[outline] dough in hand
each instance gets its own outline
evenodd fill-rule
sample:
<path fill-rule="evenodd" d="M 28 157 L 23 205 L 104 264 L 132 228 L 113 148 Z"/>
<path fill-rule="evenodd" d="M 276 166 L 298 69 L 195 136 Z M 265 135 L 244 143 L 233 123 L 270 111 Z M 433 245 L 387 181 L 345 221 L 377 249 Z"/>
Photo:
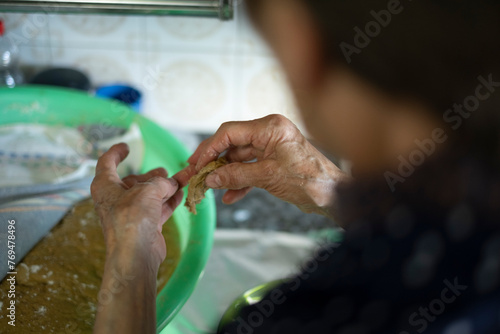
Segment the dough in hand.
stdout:
<path fill-rule="evenodd" d="M 192 214 L 197 214 L 196 205 L 200 203 L 205 197 L 205 192 L 210 188 L 206 186 L 205 181 L 206 177 L 212 172 L 221 167 L 229 163 L 223 156 L 217 160 L 210 163 L 199 171 L 196 175 L 192 176 L 189 181 L 188 193 L 185 205 L 189 210 Z"/>

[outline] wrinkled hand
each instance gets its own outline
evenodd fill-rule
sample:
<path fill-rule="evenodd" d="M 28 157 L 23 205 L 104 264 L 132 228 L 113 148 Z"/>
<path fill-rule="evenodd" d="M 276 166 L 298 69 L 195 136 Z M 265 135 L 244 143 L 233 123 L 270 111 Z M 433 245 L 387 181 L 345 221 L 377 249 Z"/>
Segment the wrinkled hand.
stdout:
<path fill-rule="evenodd" d="M 328 215 L 328 207 L 332 204 L 334 193 L 333 188 L 338 180 L 347 176 L 312 145 L 306 139 L 292 122 L 283 116 L 277 115 L 271 115 L 264 118 L 252 121 L 242 122 L 231 122 L 223 124 L 215 134 L 203 142 L 189 159 L 190 166 L 174 176 L 183 186 L 188 179 L 208 163 L 218 158 L 221 153 L 226 152 L 226 157 L 230 164 L 218 169 L 207 177 L 206 182 L 207 186 L 217 189 L 230 189 L 224 194 L 223 201 L 227 204 L 231 204 L 241 199 L 254 187 L 263 188 L 278 198 L 296 205 L 303 211 L 309 213 L 313 212 Z"/>
<path fill-rule="evenodd" d="M 127 144 L 118 144 L 110 148 L 98 161 L 96 169 L 96 174 L 91 186 L 91 192 L 95 205 L 96 210 L 100 218 L 105 238 L 108 256 L 110 256 L 115 252 L 129 252 L 126 254 L 134 254 L 134 252 L 144 252 L 149 253 L 153 266 L 159 266 L 166 256 L 166 248 L 165 241 L 161 233 L 163 224 L 171 215 L 182 199 L 183 195 L 176 180 L 167 179 L 167 172 L 162 168 L 156 169 L 142 175 L 132 175 L 121 180 L 118 175 L 116 169 L 119 163 L 125 159 L 129 152 Z"/>

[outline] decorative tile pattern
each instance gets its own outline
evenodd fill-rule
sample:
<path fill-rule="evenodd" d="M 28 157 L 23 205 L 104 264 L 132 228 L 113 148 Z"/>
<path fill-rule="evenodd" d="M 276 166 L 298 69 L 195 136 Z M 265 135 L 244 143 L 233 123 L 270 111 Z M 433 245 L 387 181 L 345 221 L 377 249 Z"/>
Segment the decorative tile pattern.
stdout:
<path fill-rule="evenodd" d="M 52 44 L 61 45 L 67 48 L 90 49 L 125 49 L 129 47 L 142 47 L 144 52 L 146 44 L 144 36 L 145 28 L 145 17 L 137 16 L 97 15 L 49 14 L 50 19 L 49 30 Z"/>
<path fill-rule="evenodd" d="M 147 71 L 147 76 L 143 78 L 142 84 L 143 92 L 152 98 L 148 99 L 150 104 L 144 108 L 145 114 L 151 117 L 162 125 L 172 128 L 176 127 L 204 132 L 212 132 L 217 129 L 222 122 L 234 119 L 234 88 L 231 84 L 234 80 L 235 63 L 217 54 L 202 57 L 189 53 L 163 55 L 163 52 L 158 62 L 152 62 Z M 234 64 L 228 66 L 228 62 Z"/>
<path fill-rule="evenodd" d="M 8 35 L 16 38 L 21 51 L 21 62 L 27 66 L 65 66 L 77 68 L 89 75 L 94 86 L 117 83 L 129 83 L 143 92 L 143 113 L 163 126 L 182 130 L 212 133 L 225 121 L 253 119 L 272 113 L 282 113 L 299 124 L 296 108 L 285 78 L 271 51 L 265 44 L 251 25 L 242 2 L 237 0 L 234 21 L 224 22 L 208 18 L 103 15 L 33 14 L 0 13 L 0 17 L 5 21 Z"/>
<path fill-rule="evenodd" d="M 12 43 L 13 43 L 19 47 L 28 46 L 48 46 L 50 41 L 49 32 L 49 18 L 47 14 L 41 13 L 30 14 L 10 13 L 0 13 L 0 19 L 4 20 L 6 33 L 5 37 Z"/>
<path fill-rule="evenodd" d="M 51 63 L 51 51 L 50 47 L 44 46 L 23 46 L 23 45 L 19 47 L 20 55 L 20 63 L 24 64 L 28 64 L 32 66 L 43 67 L 50 63 Z"/>
<path fill-rule="evenodd" d="M 288 88 L 286 79 L 282 71 L 277 64 L 272 64 L 255 73 L 249 72 L 250 76 L 246 82 L 246 89 L 243 93 L 245 97 L 242 102 L 245 103 L 243 110 L 245 114 L 263 116 L 274 113 L 292 116 L 295 110 L 295 106 L 293 103 L 293 98 Z"/>
<path fill-rule="evenodd" d="M 226 88 L 223 79 L 208 66 L 201 62 L 187 61 L 180 61 L 163 70 L 164 75 L 160 79 L 158 87 L 155 91 L 154 96 L 158 104 L 163 106 L 174 114 L 180 119 L 184 119 L 188 121 L 195 119 L 202 121 L 206 120 L 212 112 L 220 109 L 225 102 Z"/>

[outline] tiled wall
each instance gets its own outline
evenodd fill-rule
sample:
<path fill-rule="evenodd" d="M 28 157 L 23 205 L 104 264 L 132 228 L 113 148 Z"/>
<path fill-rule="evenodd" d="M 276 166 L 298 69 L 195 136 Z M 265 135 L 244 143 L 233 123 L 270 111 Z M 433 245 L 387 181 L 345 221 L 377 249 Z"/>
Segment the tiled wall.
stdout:
<path fill-rule="evenodd" d="M 14 14 L 0 13 L 6 24 L 7 33 L 20 45 L 22 64 L 26 66 L 68 66 L 80 69 L 89 75 L 94 85 L 117 83 L 130 83 L 144 92 L 143 113 L 166 127 L 201 132 L 214 132 L 223 121 L 251 119 L 274 113 L 281 113 L 298 122 L 293 100 L 287 87 L 284 75 L 269 50 L 250 25 L 243 6 L 238 5 L 234 21 L 222 22 L 216 19 L 175 17 L 133 16 L 38 14 Z"/>

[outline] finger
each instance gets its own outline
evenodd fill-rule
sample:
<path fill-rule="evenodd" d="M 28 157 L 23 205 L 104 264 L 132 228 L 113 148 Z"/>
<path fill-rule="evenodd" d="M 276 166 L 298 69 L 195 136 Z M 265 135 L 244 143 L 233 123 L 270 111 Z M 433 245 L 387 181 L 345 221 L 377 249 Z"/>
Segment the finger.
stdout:
<path fill-rule="evenodd" d="M 206 145 L 211 139 L 213 137 L 209 137 L 201 142 L 198 146 L 198 147 L 192 155 L 188 158 L 187 162 L 191 164 L 195 164 L 198 160 L 203 150 Z"/>
<path fill-rule="evenodd" d="M 205 182 L 208 187 L 218 189 L 242 189 L 248 187 L 253 187 L 266 188 L 275 175 L 277 175 L 276 166 L 273 160 L 264 160 L 264 161 L 252 163 L 231 163 L 216 170 L 207 176 Z"/>
<path fill-rule="evenodd" d="M 179 188 L 177 181 L 171 178 L 154 177 L 145 182 L 138 183 L 135 187 L 143 187 L 145 191 L 149 193 L 156 198 L 162 199 L 162 202 L 167 200 L 175 194 Z"/>
<path fill-rule="evenodd" d="M 225 156 L 229 162 L 247 162 L 253 160 L 262 156 L 262 153 L 254 148 L 252 145 L 247 145 L 245 146 L 237 147 L 233 147 L 229 149 L 225 155 Z"/>
<path fill-rule="evenodd" d="M 162 221 L 164 222 L 168 220 L 171 216 L 177 207 L 179 206 L 183 199 L 184 194 L 182 190 L 177 191 L 172 197 L 165 202 L 162 207 Z"/>
<path fill-rule="evenodd" d="M 129 149 L 128 145 L 124 143 L 113 145 L 113 146 L 99 158 L 96 167 L 96 176 L 104 174 L 115 177 L 119 179 L 118 175 L 116 171 L 118 165 L 127 157 L 129 153 Z"/>
<path fill-rule="evenodd" d="M 163 168 L 161 167 L 152 170 L 144 174 L 138 175 L 130 175 L 122 179 L 122 182 L 129 188 L 133 187 L 136 184 L 141 182 L 145 182 L 154 177 L 162 177 L 166 178 L 168 175 L 167 171 Z"/>
<path fill-rule="evenodd" d="M 242 189 L 236 190 L 231 190 L 231 189 L 226 191 L 222 198 L 222 202 L 225 204 L 233 204 L 239 201 L 245 197 L 253 188 L 251 187 L 247 187 Z"/>
<path fill-rule="evenodd" d="M 137 175 L 130 175 L 122 179 L 122 181 L 125 185 L 127 189 L 129 189 L 133 187 L 134 185 L 138 183 L 137 179 Z"/>
<path fill-rule="evenodd" d="M 162 167 L 157 167 L 159 168 L 154 169 L 147 173 L 151 173 L 155 176 L 167 178 L 168 177 L 168 173 L 166 169 Z"/>
<path fill-rule="evenodd" d="M 211 161 L 215 160 L 219 155 L 228 149 L 233 146 L 239 147 L 238 146 L 255 145 L 259 146 L 258 149 L 264 149 L 265 145 L 264 141 L 258 140 L 256 144 L 254 141 L 254 137 L 260 133 L 257 128 L 259 124 L 255 121 L 248 121 L 244 122 L 232 122 L 224 123 L 210 139 L 200 149 L 202 153 L 194 152 L 199 156 L 196 163 L 196 169 L 199 170 Z"/>
<path fill-rule="evenodd" d="M 171 177 L 176 180 L 178 183 L 180 188 L 184 187 L 188 184 L 189 180 L 192 176 L 196 174 L 196 170 L 194 165 L 189 165 L 189 166 L 180 171 L 176 174 Z"/>
<path fill-rule="evenodd" d="M 129 149 L 127 144 L 122 143 L 114 145 L 105 153 L 98 160 L 96 167 L 96 172 L 90 188 L 92 197 L 96 203 L 100 202 L 102 199 L 102 195 L 109 191 L 109 187 L 114 187 L 115 190 L 120 188 L 121 181 L 117 173 L 116 169 L 119 163 L 125 159 L 129 152 Z"/>

